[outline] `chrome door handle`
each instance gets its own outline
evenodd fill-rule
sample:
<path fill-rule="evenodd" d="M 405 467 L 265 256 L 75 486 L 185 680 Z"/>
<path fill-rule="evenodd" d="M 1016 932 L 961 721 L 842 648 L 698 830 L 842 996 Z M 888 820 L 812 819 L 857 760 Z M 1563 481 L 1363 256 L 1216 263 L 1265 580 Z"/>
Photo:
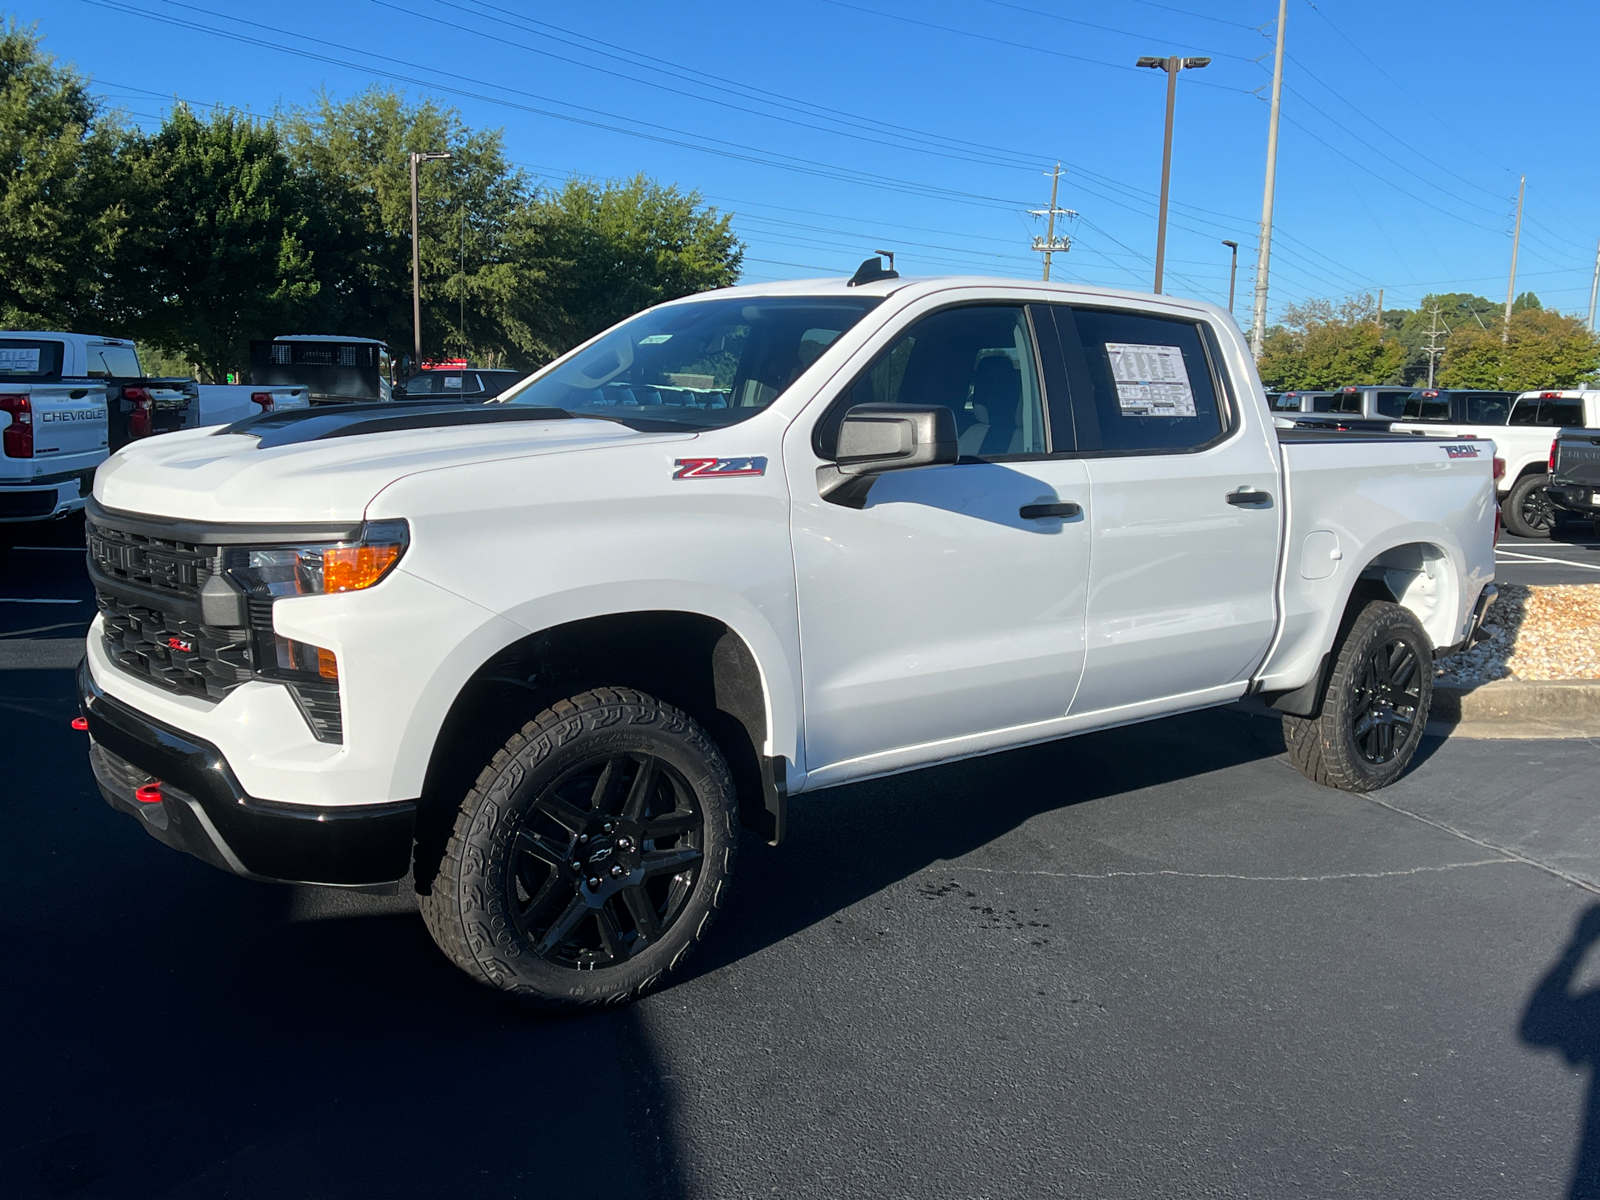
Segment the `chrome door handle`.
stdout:
<path fill-rule="evenodd" d="M 1019 516 L 1025 519 L 1036 519 L 1054 517 L 1075 517 L 1081 514 L 1081 506 L 1075 503 L 1066 502 L 1060 503 L 1033 504 L 1022 506 L 1019 510 Z"/>
<path fill-rule="evenodd" d="M 1269 493 L 1248 487 L 1243 487 L 1227 495 L 1226 499 L 1229 504 L 1242 507 L 1262 507 L 1271 506 L 1272 498 Z"/>

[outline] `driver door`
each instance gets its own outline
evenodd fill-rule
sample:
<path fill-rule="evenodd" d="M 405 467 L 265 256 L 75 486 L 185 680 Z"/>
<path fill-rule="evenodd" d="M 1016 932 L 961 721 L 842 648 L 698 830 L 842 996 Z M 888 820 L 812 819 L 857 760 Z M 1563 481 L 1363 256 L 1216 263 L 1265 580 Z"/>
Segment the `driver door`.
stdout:
<path fill-rule="evenodd" d="M 831 783 L 891 768 L 902 761 L 926 761 L 1029 738 L 1028 727 L 1065 717 L 1083 672 L 1088 570 L 1088 475 L 1081 460 L 1053 456 L 1034 328 L 1025 305 L 989 305 L 944 308 L 891 335 L 814 426 L 797 421 L 785 446 L 791 487 L 808 777 Z M 823 500 L 813 482 L 845 411 L 860 403 L 943 404 L 954 411 L 962 456 L 955 464 L 882 474 L 860 509 Z"/>

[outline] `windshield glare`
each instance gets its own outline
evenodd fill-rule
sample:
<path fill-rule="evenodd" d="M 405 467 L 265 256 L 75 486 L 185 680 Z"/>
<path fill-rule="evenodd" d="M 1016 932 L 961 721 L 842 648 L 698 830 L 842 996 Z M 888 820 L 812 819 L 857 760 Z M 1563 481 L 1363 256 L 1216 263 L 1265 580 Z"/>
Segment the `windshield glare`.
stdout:
<path fill-rule="evenodd" d="M 569 361 L 535 379 L 506 399 L 505 403 L 563 409 L 578 414 L 677 424 L 699 428 L 730 425 L 749 418 L 771 404 L 838 337 L 881 301 L 865 297 L 769 297 L 707 300 L 650 309 L 614 328 Z"/>

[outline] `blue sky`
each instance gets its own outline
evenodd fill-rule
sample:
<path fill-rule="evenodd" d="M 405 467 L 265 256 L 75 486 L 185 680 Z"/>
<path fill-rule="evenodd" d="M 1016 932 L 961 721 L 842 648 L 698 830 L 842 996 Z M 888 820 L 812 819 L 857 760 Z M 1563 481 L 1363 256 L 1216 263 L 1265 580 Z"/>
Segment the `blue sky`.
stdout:
<path fill-rule="evenodd" d="M 319 87 L 346 96 L 377 80 L 457 105 L 472 125 L 504 127 L 509 157 L 539 180 L 645 173 L 695 189 L 736 217 L 750 280 L 847 273 L 873 249 L 896 249 L 903 274 L 983 273 L 1037 278 L 1040 265 L 1028 242 L 1043 227 L 1025 213 L 1048 200 L 1047 172 L 1059 158 L 1073 251 L 1055 259 L 1054 278 L 1147 289 L 1152 275 L 1165 74 L 1131 66 L 1140 54 L 1212 55 L 1212 66 L 1180 77 L 1166 290 L 1225 302 L 1229 238 L 1240 243 L 1238 313 L 1248 323 L 1263 175 L 1275 0 L 821 0 L 560 4 L 507 0 L 296 0 L 35 0 L 12 11 L 140 123 L 152 126 L 174 98 L 264 112 L 309 100 Z M 1600 40 L 1600 5 L 1536 0 L 1509 7 L 1480 0 L 1290 0 L 1270 307 L 1385 288 L 1385 307 L 1413 306 L 1426 292 L 1460 290 L 1504 298 L 1518 174 L 1529 176 L 1517 291 L 1535 290 L 1548 306 L 1586 313 L 1599 229 L 1591 73 L 1581 54 Z"/>

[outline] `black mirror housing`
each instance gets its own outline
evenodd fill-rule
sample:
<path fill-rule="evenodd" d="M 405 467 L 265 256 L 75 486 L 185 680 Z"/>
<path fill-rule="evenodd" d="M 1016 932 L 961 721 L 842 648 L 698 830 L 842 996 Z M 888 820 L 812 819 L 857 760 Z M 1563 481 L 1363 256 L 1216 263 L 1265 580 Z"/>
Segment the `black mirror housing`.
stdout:
<path fill-rule="evenodd" d="M 950 407 L 889 404 L 865 404 L 851 407 L 840 424 L 834 463 L 818 469 L 819 492 L 825 500 L 851 507 L 862 508 L 873 481 L 884 472 L 955 463 L 960 455 L 954 415 Z"/>

